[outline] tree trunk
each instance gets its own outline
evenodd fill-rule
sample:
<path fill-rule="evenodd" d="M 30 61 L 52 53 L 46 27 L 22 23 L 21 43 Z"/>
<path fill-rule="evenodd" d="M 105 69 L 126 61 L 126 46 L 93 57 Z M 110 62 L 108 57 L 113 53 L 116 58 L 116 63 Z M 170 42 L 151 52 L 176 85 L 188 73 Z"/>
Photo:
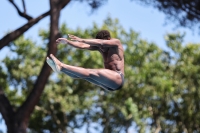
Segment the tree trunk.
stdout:
<path fill-rule="evenodd" d="M 36 104 L 37 104 L 46 84 L 47 81 L 50 74 L 51 69 L 50 68 L 47 64 L 44 58 L 44 63 L 40 73 L 35 83 L 31 92 L 27 97 L 27 98 L 23 104 L 15 111 L 11 105 L 8 99 L 4 93 L 2 88 L 0 85 L 0 112 L 2 115 L 6 123 L 7 127 L 7 132 L 10 133 L 26 133 L 26 132 L 28 125 L 29 120 L 32 113 Z M 50 0 L 50 32 L 47 56 L 52 53 L 52 54 L 56 54 L 57 50 L 56 39 L 60 37 L 59 30 L 59 23 L 60 11 L 71 1 L 69 0 L 61 0 L 63 1 L 57 0 Z M 9 40 L 0 46 L 1 49 L 4 45 L 13 40 L 13 38 L 10 38 Z M 31 27 L 32 25 L 31 26 L 27 28 L 27 29 Z M 23 33 L 22 31 L 21 34 Z M 4 39 L 0 40 L 1 41 Z"/>
<path fill-rule="evenodd" d="M 20 120 L 18 120 L 14 118 L 13 117 L 11 124 L 10 122 L 7 126 L 7 133 L 26 133 L 27 127 L 28 127 L 27 122 L 20 122 Z"/>

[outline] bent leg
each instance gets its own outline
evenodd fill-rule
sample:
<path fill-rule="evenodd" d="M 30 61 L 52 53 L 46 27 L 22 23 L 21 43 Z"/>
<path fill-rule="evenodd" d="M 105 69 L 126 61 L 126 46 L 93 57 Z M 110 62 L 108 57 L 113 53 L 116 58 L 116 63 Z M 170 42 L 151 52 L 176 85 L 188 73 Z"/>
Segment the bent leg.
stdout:
<path fill-rule="evenodd" d="M 52 59 L 51 61 L 51 59 L 47 57 L 46 60 L 47 64 L 52 68 L 54 72 L 59 72 L 59 70 L 57 70 L 55 63 L 54 63 Z M 77 78 L 76 79 L 80 77 L 77 77 L 77 76 L 73 74 L 63 70 L 62 72 L 73 78 Z"/>
<path fill-rule="evenodd" d="M 115 90 L 111 88 L 107 86 L 106 86 L 99 82 L 90 78 L 87 78 L 83 79 L 98 86 L 106 90 L 113 91 Z"/>
<path fill-rule="evenodd" d="M 69 71 L 61 70 L 62 72 L 75 79 L 79 79 L 81 78 L 73 74 L 68 72 Z"/>
<path fill-rule="evenodd" d="M 117 72 L 107 69 L 87 69 L 79 67 L 67 65 L 62 63 L 55 57 L 52 54 L 50 55 L 54 62 L 56 66 L 56 70 L 59 71 L 64 71 L 70 73 L 88 81 L 100 86 L 100 85 L 108 87 L 114 89 L 119 88 L 117 87 L 121 86 L 122 81 L 121 77 Z M 91 79 L 93 80 L 88 80 Z"/>
<path fill-rule="evenodd" d="M 106 86 L 105 86 L 98 82 L 90 78 L 84 78 L 85 80 L 96 85 L 101 86 L 99 87 L 103 88 L 107 90 L 111 90 Z M 54 70 L 52 71 L 58 72 L 60 71 L 57 71 L 56 66 L 53 61 L 49 58 L 47 56 L 46 62 L 47 60 L 48 65 Z M 68 72 L 68 71 L 65 70 L 67 69 L 61 69 L 61 73 L 62 72 L 69 76 L 73 78 L 79 78 L 79 77 L 73 74 Z"/>

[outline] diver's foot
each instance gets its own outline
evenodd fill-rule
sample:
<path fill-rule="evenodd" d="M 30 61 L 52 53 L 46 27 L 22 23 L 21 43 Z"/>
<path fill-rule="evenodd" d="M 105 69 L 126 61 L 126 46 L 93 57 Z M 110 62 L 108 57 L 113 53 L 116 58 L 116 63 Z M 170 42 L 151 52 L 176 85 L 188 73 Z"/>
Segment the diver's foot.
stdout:
<path fill-rule="evenodd" d="M 62 63 L 52 54 L 50 54 L 51 59 L 55 65 L 56 71 L 59 72 L 60 72 L 62 67 Z"/>
<path fill-rule="evenodd" d="M 51 60 L 48 56 L 46 59 L 47 64 L 51 67 L 54 72 L 58 72 L 56 68 L 56 66 L 53 61 L 54 60 Z"/>

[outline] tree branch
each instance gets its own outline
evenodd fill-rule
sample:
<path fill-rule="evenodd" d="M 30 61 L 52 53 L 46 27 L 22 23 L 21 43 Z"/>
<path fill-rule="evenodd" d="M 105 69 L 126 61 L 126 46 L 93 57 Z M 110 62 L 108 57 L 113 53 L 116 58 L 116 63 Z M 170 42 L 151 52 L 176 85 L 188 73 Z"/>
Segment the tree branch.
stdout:
<path fill-rule="evenodd" d="M 45 13 L 36 18 L 31 20 L 27 23 L 21 27 L 10 33 L 3 37 L 0 41 L 0 50 L 5 46 L 7 45 L 12 41 L 16 39 L 25 32 L 31 27 L 35 24 L 37 23 L 42 19 L 50 14 L 50 11 L 49 11 Z"/>
<path fill-rule="evenodd" d="M 26 10 L 25 1 L 23 0 L 22 1 L 24 12 L 26 15 Z"/>
<path fill-rule="evenodd" d="M 0 87 L 0 113 L 2 114 L 3 118 L 8 126 L 8 122 L 9 124 L 11 120 L 10 117 L 12 117 L 14 113 L 13 109 L 9 101 L 5 95 L 1 86 Z"/>
<path fill-rule="evenodd" d="M 9 0 L 9 1 L 16 9 L 19 15 L 24 18 L 28 20 L 31 20 L 32 18 L 32 17 L 26 14 L 26 10 L 23 11 L 25 12 L 21 12 L 17 5 L 15 4 L 13 0 Z M 23 6 L 25 10 L 25 4 L 23 0 Z"/>

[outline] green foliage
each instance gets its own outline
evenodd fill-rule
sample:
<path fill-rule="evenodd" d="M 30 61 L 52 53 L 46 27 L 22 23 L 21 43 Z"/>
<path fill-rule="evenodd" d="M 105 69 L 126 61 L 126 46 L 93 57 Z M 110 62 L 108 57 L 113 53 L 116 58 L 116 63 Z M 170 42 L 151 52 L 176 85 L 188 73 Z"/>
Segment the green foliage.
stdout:
<path fill-rule="evenodd" d="M 160 49 L 156 44 L 148 42 L 140 38 L 139 34 L 130 29 L 129 31 L 125 31 L 119 23 L 117 19 L 113 21 L 109 16 L 104 22 L 103 27 L 98 27 L 96 23 L 86 29 L 78 28 L 74 30 L 68 28 L 66 24 L 63 24 L 60 29 L 63 36 L 67 38 L 68 33 L 76 35 L 83 38 L 94 38 L 99 29 L 106 29 L 111 31 L 112 37 L 120 39 L 124 47 L 125 51 L 124 55 L 125 59 L 125 82 L 124 86 L 121 90 L 114 92 L 109 92 L 83 80 L 77 79 L 72 79 L 64 74 L 60 74 L 52 73 L 46 86 L 42 96 L 32 115 L 29 125 L 30 132 L 73 132 L 77 129 L 86 126 L 89 133 L 93 127 L 96 131 L 108 133 L 126 132 L 131 125 L 136 125 L 135 130 L 142 133 L 146 131 L 153 132 L 161 129 L 162 132 L 181 132 L 185 131 L 192 132 L 199 132 L 200 118 L 199 95 L 200 97 L 200 70 L 199 66 L 200 54 L 200 44 L 188 44 L 183 46 L 184 35 L 178 34 L 170 34 L 165 37 L 167 46 L 170 48 L 170 52 Z M 11 102 L 16 108 L 20 105 L 30 91 L 45 60 L 46 52 L 46 45 L 48 40 L 49 32 L 45 30 L 41 30 L 39 34 L 41 36 L 44 45 L 37 45 L 32 40 L 21 37 L 14 42 L 10 47 L 12 51 L 10 56 L 5 58 L 3 62 L 7 69 L 0 68 L 1 77 L 0 82 L 6 89 L 5 91 Z M 63 63 L 88 68 L 103 68 L 103 62 L 99 53 L 94 51 L 80 50 L 73 48 L 69 45 L 59 44 L 58 49 L 57 56 Z"/>
<path fill-rule="evenodd" d="M 22 35 L 21 37 L 11 44 L 9 47 L 11 51 L 9 55 L 3 61 L 4 65 L 5 65 L 7 70 L 3 72 L 6 73 L 6 77 L 2 78 L 9 86 L 10 87 L 5 90 L 5 92 L 8 96 L 10 99 L 11 104 L 15 107 L 18 107 L 24 101 L 26 97 L 24 96 L 28 95 L 33 85 L 35 80 L 36 80 L 40 70 L 43 62 L 39 59 L 44 59 L 45 55 L 45 50 L 44 50 L 38 46 L 35 46 L 34 42 L 33 42 L 29 39 L 25 39 Z"/>

